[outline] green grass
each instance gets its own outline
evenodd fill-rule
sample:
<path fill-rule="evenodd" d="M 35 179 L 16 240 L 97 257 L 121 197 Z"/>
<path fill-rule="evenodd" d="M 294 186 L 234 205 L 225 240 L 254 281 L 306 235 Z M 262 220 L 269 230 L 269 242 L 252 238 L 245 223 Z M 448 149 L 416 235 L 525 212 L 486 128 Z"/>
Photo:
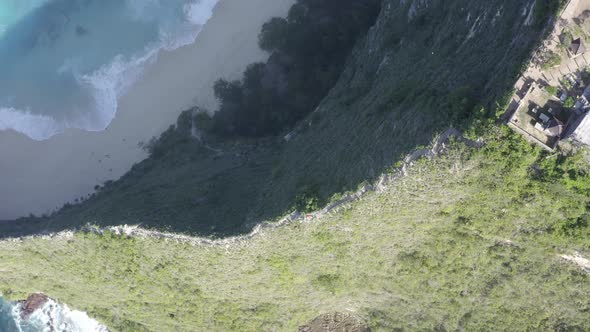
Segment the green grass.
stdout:
<path fill-rule="evenodd" d="M 228 247 L 201 247 L 153 239 L 131 239 L 110 235 L 78 234 L 72 239 L 39 239 L 0 243 L 0 292 L 15 300 L 35 291 L 42 291 L 94 316 L 114 330 L 183 331 L 292 331 L 323 312 L 351 311 L 366 321 L 374 331 L 413 330 L 489 330 L 582 331 L 590 328 L 590 276 L 574 265 L 560 260 L 559 255 L 577 251 L 590 256 L 589 229 L 587 223 L 568 227 L 568 222 L 584 215 L 590 200 L 587 190 L 588 177 L 584 175 L 571 183 L 571 169 L 583 171 L 577 164 L 582 156 L 561 160 L 529 145 L 507 130 L 496 130 L 485 148 L 477 152 L 457 145 L 447 154 L 432 161 L 422 160 L 409 169 L 409 175 L 398 180 L 383 193 L 372 193 L 348 208 L 314 223 L 299 223 L 265 232 L 263 236 Z M 531 171 L 532 165 L 538 165 L 539 173 Z"/>

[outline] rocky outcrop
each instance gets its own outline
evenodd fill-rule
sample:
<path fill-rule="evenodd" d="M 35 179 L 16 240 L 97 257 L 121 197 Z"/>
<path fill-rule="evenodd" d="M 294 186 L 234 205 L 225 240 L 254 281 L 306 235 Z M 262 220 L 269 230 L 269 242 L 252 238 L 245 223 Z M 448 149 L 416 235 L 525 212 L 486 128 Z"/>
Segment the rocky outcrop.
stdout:
<path fill-rule="evenodd" d="M 46 295 L 41 293 L 33 293 L 25 300 L 9 302 L 0 297 L 0 332 L 10 331 L 67 332 L 109 332 L 107 328 L 88 316 L 85 312 L 70 309 L 67 305 L 52 299 Z"/>
<path fill-rule="evenodd" d="M 352 315 L 345 313 L 336 312 L 334 313 L 324 314 L 316 318 L 306 325 L 299 327 L 298 332 L 370 332 L 369 328 L 357 318 Z"/>
<path fill-rule="evenodd" d="M 49 301 L 49 298 L 45 295 L 41 293 L 34 293 L 29 296 L 26 300 L 20 302 L 20 315 L 23 320 L 28 319 L 31 314 L 40 309 Z"/>
<path fill-rule="evenodd" d="M 561 255 L 561 258 L 576 265 L 582 270 L 587 273 L 590 273 L 590 260 L 580 255 L 580 253 L 576 252 L 572 255 Z"/>

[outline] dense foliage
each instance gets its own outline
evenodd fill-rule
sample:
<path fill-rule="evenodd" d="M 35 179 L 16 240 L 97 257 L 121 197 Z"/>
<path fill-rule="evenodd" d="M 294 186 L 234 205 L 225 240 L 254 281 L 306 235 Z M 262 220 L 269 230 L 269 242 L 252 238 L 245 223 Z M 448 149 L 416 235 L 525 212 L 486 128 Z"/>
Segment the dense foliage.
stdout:
<path fill-rule="evenodd" d="M 275 134 L 298 121 L 313 110 L 336 82 L 355 43 L 368 29 L 374 22 L 380 10 L 380 0 L 299 0 L 290 10 L 287 18 L 274 18 L 265 24 L 259 37 L 260 47 L 272 54 L 266 63 L 256 63 L 249 66 L 245 72 L 242 80 L 230 82 L 221 79 L 214 86 L 215 94 L 221 103 L 220 109 L 214 117 L 213 131 L 220 135 L 257 137 Z"/>
<path fill-rule="evenodd" d="M 534 13 L 534 25 L 538 30 L 544 27 L 548 16 L 553 15 L 558 12 L 558 10 L 562 8 L 569 1 L 563 0 L 536 0 L 535 4 Z"/>

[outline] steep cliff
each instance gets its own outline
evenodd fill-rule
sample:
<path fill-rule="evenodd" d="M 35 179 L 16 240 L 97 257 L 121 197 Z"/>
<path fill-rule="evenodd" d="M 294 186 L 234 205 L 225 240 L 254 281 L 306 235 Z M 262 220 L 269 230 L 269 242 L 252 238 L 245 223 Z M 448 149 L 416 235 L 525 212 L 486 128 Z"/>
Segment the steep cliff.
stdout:
<path fill-rule="evenodd" d="M 88 223 L 107 225 L 127 223 L 200 234 L 221 236 L 249 231 L 259 221 L 276 219 L 298 205 L 321 206 L 335 194 L 354 189 L 364 181 L 373 179 L 417 146 L 429 143 L 437 133 L 452 125 L 468 128 L 471 122 L 491 117 L 497 110 L 496 104 L 510 88 L 542 32 L 529 18 L 536 15 L 544 24 L 548 13 L 532 15 L 535 8 L 530 0 L 508 1 L 411 1 L 385 0 L 376 23 L 354 49 L 337 84 L 312 114 L 298 124 L 288 135 L 288 142 L 281 137 L 274 139 L 229 141 L 209 138 L 196 139 L 194 127 L 204 126 L 201 116 L 195 119 L 189 111 L 179 118 L 178 126 L 162 137 L 162 152 L 137 165 L 120 180 L 106 185 L 95 195 L 81 204 L 67 207 L 50 218 L 21 220 L 16 228 L 13 223 L 0 225 L 3 234 L 16 234 L 75 227 Z"/>
<path fill-rule="evenodd" d="M 202 135 L 208 120 L 189 111 L 151 147 L 156 152 L 119 181 L 105 185 L 95 196 L 46 218 L 34 218 L 0 226 L 3 235 L 68 229 L 91 223 L 101 226 L 139 223 L 156 231 L 133 227 L 101 228 L 0 241 L 0 294 L 15 299 L 38 290 L 87 312 L 114 331 L 306 331 L 319 324 L 343 323 L 363 331 L 486 331 L 490 330 L 583 331 L 590 329 L 590 275 L 588 271 L 590 252 L 590 157 L 583 152 L 573 155 L 550 153 L 531 145 L 497 121 L 522 65 L 527 62 L 549 16 L 552 1 L 385 0 L 377 23 L 355 47 L 337 84 L 314 112 L 279 138 L 229 140 Z M 171 231 L 221 236 L 255 231 L 245 236 L 214 239 L 165 232 Z M 477 141 L 457 139 L 458 129 L 446 130 L 452 125 Z M 312 212 L 333 201 L 340 202 L 335 209 Z M 296 217 L 277 220 L 295 209 L 305 214 Z M 426 147 L 441 131 L 449 134 L 435 141 L 435 147 Z M 263 227 L 254 228 L 261 220 L 271 220 Z"/>

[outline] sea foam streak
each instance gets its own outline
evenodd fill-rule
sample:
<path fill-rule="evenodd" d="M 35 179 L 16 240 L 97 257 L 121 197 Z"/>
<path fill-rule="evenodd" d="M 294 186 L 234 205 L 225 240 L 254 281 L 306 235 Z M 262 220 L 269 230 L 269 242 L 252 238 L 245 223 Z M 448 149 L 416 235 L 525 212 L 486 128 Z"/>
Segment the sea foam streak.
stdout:
<path fill-rule="evenodd" d="M 103 131 L 115 117 L 119 99 L 141 76 L 146 66 L 154 62 L 161 50 L 172 50 L 193 43 L 205 24 L 211 17 L 217 0 L 89 0 L 55 0 L 41 7 L 13 27 L 9 28 L 4 37 L 0 37 L 0 66 L 7 74 L 0 78 L 0 130 L 12 129 L 26 135 L 35 140 L 44 140 L 68 128 L 77 128 L 90 131 Z M 100 27 L 108 22 L 90 15 L 96 10 L 105 10 L 104 17 L 113 21 L 113 27 Z M 127 16 L 119 14 L 114 17 L 105 11 L 119 12 L 122 5 Z M 80 9 L 70 10 L 76 6 L 87 6 L 87 13 Z M 38 31 L 29 27 L 39 23 Z M 34 45 L 29 46 L 31 39 Z"/>
<path fill-rule="evenodd" d="M 103 326 L 83 312 L 75 310 L 71 310 L 67 305 L 48 299 L 42 306 L 27 317 L 22 317 L 22 303 L 14 302 L 6 302 L 0 296 L 0 331 L 40 332 L 60 331 L 69 332 L 108 332 L 107 328 Z"/>

